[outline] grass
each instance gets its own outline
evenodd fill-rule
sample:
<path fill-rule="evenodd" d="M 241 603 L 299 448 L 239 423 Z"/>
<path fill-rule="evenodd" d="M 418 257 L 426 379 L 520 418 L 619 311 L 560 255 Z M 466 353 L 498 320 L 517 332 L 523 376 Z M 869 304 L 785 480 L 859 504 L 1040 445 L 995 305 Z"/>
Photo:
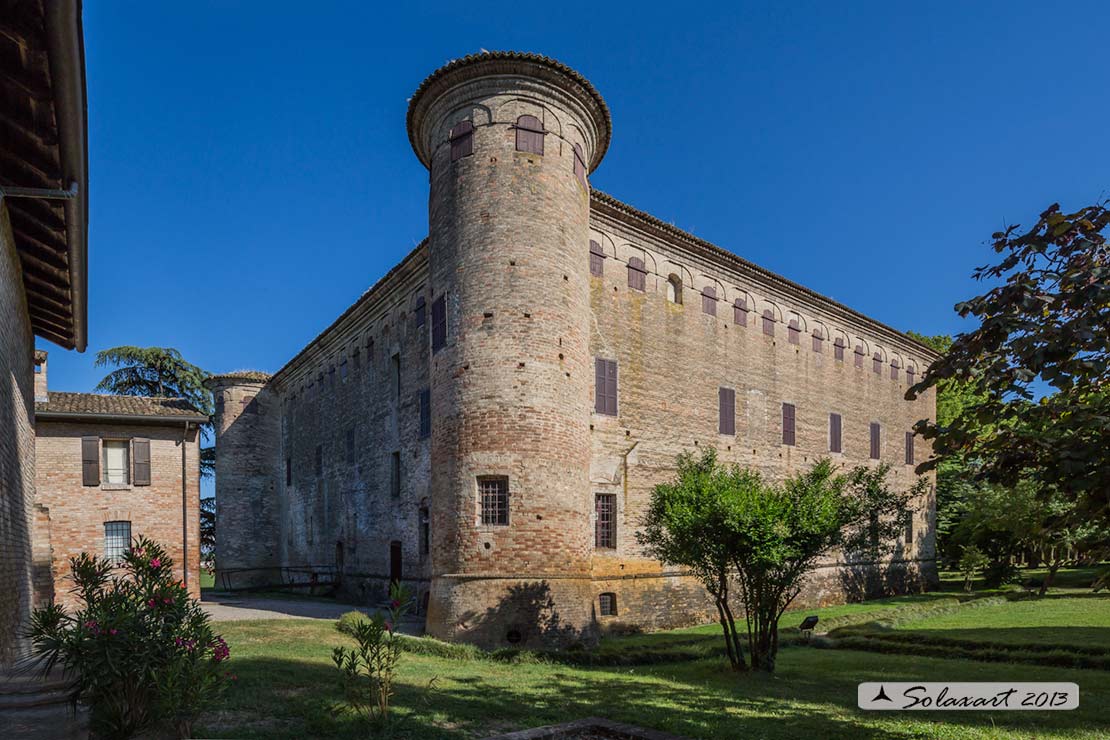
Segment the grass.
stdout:
<path fill-rule="evenodd" d="M 398 675 L 394 720 L 387 734 L 371 734 L 343 703 L 330 653 L 333 645 L 353 643 L 328 620 L 285 620 L 224 623 L 219 625 L 232 648 L 231 668 L 239 677 L 228 693 L 199 723 L 198 734 L 207 737 L 268 738 L 472 738 L 590 716 L 602 716 L 695 738 L 942 738 L 1097 738 L 1110 723 L 1110 671 L 1031 665 L 1016 665 L 910 655 L 924 637 L 942 638 L 965 634 L 1021 649 L 1052 645 L 1066 635 L 1081 636 L 1084 645 L 1100 651 L 1110 631 L 1110 599 L 1073 597 L 1007 602 L 1001 594 L 959 605 L 951 593 L 903 597 L 809 611 L 847 631 L 876 629 L 913 638 L 884 652 L 785 646 L 775 676 L 731 674 L 719 654 L 721 639 L 716 625 L 666 632 L 605 639 L 592 660 L 611 661 L 611 665 L 570 665 L 543 655 L 517 654 L 516 660 L 492 659 L 479 651 L 417 639 L 407 646 Z M 1080 709 L 1066 712 L 866 713 L 855 709 L 856 683 L 881 680 L 1018 681 L 1072 681 L 1081 686 Z M 795 628 L 803 613 L 792 613 L 783 623 Z M 636 665 L 618 665 L 628 655 L 644 659 Z"/>
<path fill-rule="evenodd" d="M 205 568 L 201 568 L 200 573 L 200 585 L 201 589 L 210 589 L 214 587 L 215 583 L 214 573 Z"/>

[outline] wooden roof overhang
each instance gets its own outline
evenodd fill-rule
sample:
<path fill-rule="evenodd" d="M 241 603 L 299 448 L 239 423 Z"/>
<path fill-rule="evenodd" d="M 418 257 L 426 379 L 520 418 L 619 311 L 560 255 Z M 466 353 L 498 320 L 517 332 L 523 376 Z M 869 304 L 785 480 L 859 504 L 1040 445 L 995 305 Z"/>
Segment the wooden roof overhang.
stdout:
<path fill-rule="evenodd" d="M 81 0 L 0 0 L 0 198 L 7 211 L 21 267 L 32 332 L 65 348 L 83 351 L 87 343 L 87 116 Z"/>

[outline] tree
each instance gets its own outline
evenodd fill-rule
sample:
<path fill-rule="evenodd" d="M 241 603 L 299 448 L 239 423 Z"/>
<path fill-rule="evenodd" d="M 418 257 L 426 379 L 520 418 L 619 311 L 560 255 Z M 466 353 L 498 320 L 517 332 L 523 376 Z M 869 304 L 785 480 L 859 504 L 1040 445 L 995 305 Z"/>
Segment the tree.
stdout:
<path fill-rule="evenodd" d="M 907 391 L 908 399 L 947 380 L 969 384 L 975 400 L 950 422 L 922 421 L 915 428 L 926 438 L 934 440 L 935 457 L 918 468 L 921 472 L 952 456 L 976 460 L 978 478 L 1011 487 L 1026 478 L 1036 483 L 1042 492 L 1058 494 L 1073 502 L 1083 517 L 1105 521 L 1110 493 L 1110 457 L 1105 440 L 1110 438 L 1110 258 L 1104 234 L 1110 224 L 1106 202 L 1064 215 L 1056 203 L 1043 212 L 1035 225 L 1023 233 L 1017 225 L 992 235 L 994 251 L 1002 256 L 1000 262 L 975 269 L 974 278 L 995 284 L 990 290 L 955 307 L 960 316 L 977 318 L 980 326 L 956 337 L 944 356 L 928 368 L 921 381 Z"/>
<path fill-rule="evenodd" d="M 961 542 L 955 539 L 955 531 L 964 520 L 970 501 L 980 493 L 979 489 L 983 484 L 975 480 L 974 462 L 963 454 L 948 454 L 938 460 L 936 467 L 936 546 L 938 556 L 950 565 L 955 566 L 962 554 Z M 947 378 L 938 381 L 936 388 L 936 423 L 944 428 L 956 423 L 973 429 L 981 423 L 968 411 L 982 399 L 971 383 Z M 942 355 L 949 351 L 954 341 L 949 335 L 925 335 L 911 331 L 907 335 Z"/>
<path fill-rule="evenodd" d="M 678 472 L 674 481 L 656 486 L 637 537 L 648 553 L 664 562 L 685 566 L 702 582 L 716 602 L 732 668 L 746 668 L 729 602 L 728 582 L 734 579 L 747 626 L 748 648 L 752 668 L 773 672 L 778 648 L 778 620 L 800 592 L 808 574 L 836 550 L 878 558 L 893 549 L 911 500 L 923 491 L 924 480 L 905 492 L 893 492 L 885 482 L 889 467 L 855 468 L 847 474 L 837 474 L 831 461 L 824 459 L 780 484 L 766 481 L 755 471 L 719 464 L 715 450 L 709 449 L 696 459 L 687 453 L 678 457 Z"/>
<path fill-rule="evenodd" d="M 637 539 L 656 560 L 687 568 L 713 598 L 723 632 L 727 655 L 733 670 L 743 670 L 747 667 L 730 600 L 731 562 L 729 543 L 730 498 L 739 492 L 761 484 L 757 473 L 718 465 L 715 450 L 707 450 L 699 459 L 686 452 L 678 456 L 676 477 L 673 481 L 655 487 Z"/>
<path fill-rule="evenodd" d="M 200 546 L 202 566 L 211 568 L 215 560 L 216 538 L 216 509 L 214 497 L 200 498 Z"/>
<path fill-rule="evenodd" d="M 199 411 L 211 417 L 215 411 L 212 394 L 203 384 L 210 374 L 197 366 L 185 361 L 178 350 L 172 348 L 152 347 L 119 346 L 96 353 L 95 367 L 116 367 L 97 384 L 96 390 L 121 395 L 183 398 Z M 214 473 L 214 448 L 210 445 L 201 449 L 200 462 L 202 476 L 209 477 Z M 211 422 L 201 425 L 202 439 L 212 441 L 213 431 Z"/>

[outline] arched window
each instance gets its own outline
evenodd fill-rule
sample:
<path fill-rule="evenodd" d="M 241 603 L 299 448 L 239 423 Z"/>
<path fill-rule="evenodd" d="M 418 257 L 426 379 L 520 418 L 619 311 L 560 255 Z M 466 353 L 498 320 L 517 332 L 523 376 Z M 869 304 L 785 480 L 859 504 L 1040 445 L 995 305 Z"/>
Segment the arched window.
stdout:
<path fill-rule="evenodd" d="M 540 155 L 544 155 L 544 135 L 545 131 L 541 122 L 536 117 L 529 115 L 522 115 L 516 121 L 516 150 Z"/>
<path fill-rule="evenodd" d="M 716 317 L 717 299 L 716 291 L 714 287 L 708 286 L 702 290 L 702 309 L 703 313 Z"/>
<path fill-rule="evenodd" d="M 844 361 L 845 340 L 838 336 L 834 341 L 834 358 L 839 361 Z"/>
<path fill-rule="evenodd" d="M 643 259 L 636 257 L 630 257 L 627 268 L 628 272 L 628 286 L 639 291 L 644 291 L 646 288 L 646 270 Z"/>
<path fill-rule="evenodd" d="M 746 298 L 740 297 L 734 300 L 734 324 L 744 326 L 748 326 L 748 313 L 749 309 L 747 303 Z"/>
<path fill-rule="evenodd" d="M 770 309 L 766 309 L 763 313 L 763 333 L 768 336 L 775 336 L 775 320 L 773 311 Z"/>
<path fill-rule="evenodd" d="M 668 278 L 666 287 L 667 293 L 667 300 L 672 303 L 681 305 L 683 303 L 682 288 L 682 282 L 678 275 L 672 273 Z"/>
<path fill-rule="evenodd" d="M 463 157 L 470 156 L 473 152 L 473 136 L 474 128 L 472 122 L 465 120 L 456 124 L 451 130 L 449 136 L 451 147 L 451 161 L 453 162 Z"/>
<path fill-rule="evenodd" d="M 812 348 L 815 353 L 823 353 L 823 343 L 824 337 L 821 328 L 816 328 L 812 334 Z"/>
<path fill-rule="evenodd" d="M 890 366 L 890 374 L 891 380 L 898 381 L 898 373 L 900 366 L 900 361 L 896 358 L 892 360 Z"/>
<path fill-rule="evenodd" d="M 873 372 L 876 374 L 881 374 L 882 364 L 882 357 L 880 352 L 876 351 L 873 356 Z"/>
<path fill-rule="evenodd" d="M 915 384 L 915 378 L 916 370 L 915 366 L 911 363 L 909 363 L 906 368 L 907 383 L 911 385 Z"/>
<path fill-rule="evenodd" d="M 857 344 L 854 351 L 855 352 L 854 363 L 855 367 L 862 369 L 863 365 L 863 360 L 865 352 L 864 348 L 862 344 Z"/>
<path fill-rule="evenodd" d="M 788 340 L 790 344 L 799 345 L 800 341 L 800 328 L 798 318 L 792 318 L 788 325 Z"/>
<path fill-rule="evenodd" d="M 574 160 L 573 169 L 575 175 L 584 188 L 588 187 L 586 179 L 586 168 L 582 149 L 580 145 L 576 143 L 573 147 Z"/>

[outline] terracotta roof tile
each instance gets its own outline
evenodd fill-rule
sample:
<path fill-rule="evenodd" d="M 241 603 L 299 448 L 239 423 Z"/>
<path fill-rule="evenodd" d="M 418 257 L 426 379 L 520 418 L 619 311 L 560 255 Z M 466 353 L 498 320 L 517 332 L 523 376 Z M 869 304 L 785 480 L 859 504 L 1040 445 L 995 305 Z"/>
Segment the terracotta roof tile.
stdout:
<path fill-rule="evenodd" d="M 183 420 L 191 418 L 207 421 L 207 417 L 196 410 L 187 400 L 177 398 L 146 397 L 49 391 L 47 402 L 35 402 L 35 414 L 62 414 L 78 416 L 124 416 L 147 417 L 179 417 Z"/>

